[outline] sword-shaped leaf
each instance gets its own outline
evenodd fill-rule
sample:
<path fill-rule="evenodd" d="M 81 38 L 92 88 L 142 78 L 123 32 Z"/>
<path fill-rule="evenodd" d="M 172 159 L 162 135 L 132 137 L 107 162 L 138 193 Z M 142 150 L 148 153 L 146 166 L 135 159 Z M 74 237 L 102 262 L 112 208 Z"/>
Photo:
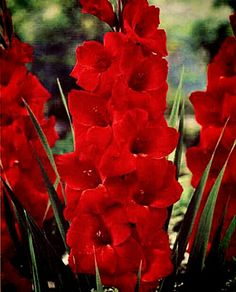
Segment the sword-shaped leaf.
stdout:
<path fill-rule="evenodd" d="M 10 202 L 7 196 L 7 194 L 5 188 L 3 190 L 3 197 L 4 213 L 8 230 L 9 233 L 13 243 L 14 243 L 15 246 L 17 251 L 19 250 L 20 243 L 15 224 L 16 220 L 13 209 L 14 207 Z"/>
<path fill-rule="evenodd" d="M 22 99 L 25 105 L 27 111 L 34 127 L 36 131 L 41 143 L 50 162 L 56 176 L 56 180 L 54 184 L 54 185 L 56 189 L 60 181 L 60 176 L 58 172 L 57 168 L 53 155 L 52 151 L 47 140 L 47 138 L 42 129 L 36 117 L 30 107 L 24 99 Z"/>
<path fill-rule="evenodd" d="M 61 98 L 63 104 L 66 111 L 67 116 L 69 121 L 72 137 L 73 145 L 73 151 L 75 148 L 75 137 L 74 130 L 70 114 L 67 103 L 64 93 L 62 89 L 61 84 L 59 78 L 57 78 L 57 82 Z"/>
<path fill-rule="evenodd" d="M 43 179 L 48 192 L 49 197 L 53 211 L 58 228 L 65 247 L 68 252 L 68 248 L 66 242 L 66 232 L 68 228 L 68 225 L 64 218 L 63 213 L 63 206 L 52 183 L 51 182 L 49 177 L 44 167 L 42 162 L 37 153 L 33 150 L 34 153 L 40 168 Z"/>
<path fill-rule="evenodd" d="M 228 247 L 232 236 L 236 229 L 236 216 L 234 216 L 227 230 L 226 231 L 225 235 L 220 244 L 220 248 L 222 252 L 225 252 Z"/>
<path fill-rule="evenodd" d="M 184 128 L 184 112 L 185 114 L 184 105 L 184 99 L 182 103 L 181 111 L 179 119 L 179 126 L 178 130 L 179 134 L 179 138 L 177 146 L 175 152 L 174 159 L 174 163 L 176 167 L 176 179 L 178 180 L 180 172 L 182 155 L 183 151 L 183 146 Z M 168 208 L 168 214 L 167 219 L 165 225 L 165 230 L 168 230 L 168 227 L 172 212 L 173 206 L 173 205 L 169 207 Z"/>
<path fill-rule="evenodd" d="M 170 116 L 168 121 L 168 125 L 171 127 L 176 128 L 177 122 L 178 122 L 179 110 L 181 102 L 182 94 L 183 83 L 184 73 L 184 67 L 183 65 L 180 77 L 180 79 L 176 92 L 174 99 L 174 102 L 171 111 Z"/>
<path fill-rule="evenodd" d="M 179 266 L 184 256 L 188 242 L 190 234 L 191 233 L 194 221 L 199 208 L 204 189 L 209 175 L 210 170 L 215 154 L 216 151 L 224 133 L 226 127 L 229 119 L 228 119 L 225 124 L 223 128 L 219 138 L 217 142 L 211 157 L 194 192 L 191 199 L 186 212 L 179 232 L 176 239 L 173 249 L 173 259 L 177 269 L 178 265 Z"/>
<path fill-rule="evenodd" d="M 32 230 L 30 225 L 28 217 L 27 212 L 24 211 L 25 215 L 27 229 L 28 241 L 29 250 L 31 263 L 32 274 L 33 280 L 33 284 L 34 290 L 35 292 L 39 292 L 43 291 L 41 288 L 40 278 L 39 273 L 38 261 L 37 259 L 35 247 L 33 238 L 32 234 Z"/>
<path fill-rule="evenodd" d="M 205 264 L 205 260 L 207 251 L 207 247 L 209 240 L 212 223 L 215 206 L 218 194 L 224 174 L 228 161 L 233 150 L 236 144 L 236 141 L 232 147 L 226 160 L 223 167 L 217 177 L 211 189 L 207 200 L 200 218 L 196 234 L 194 239 L 193 246 L 190 253 L 187 270 L 189 272 L 200 273 L 203 269 Z"/>
<path fill-rule="evenodd" d="M 95 267 L 96 283 L 96 292 L 101 292 L 105 291 L 103 290 L 103 286 L 101 280 L 99 269 L 97 263 L 95 251 L 95 247 L 94 249 L 94 259 Z"/>
<path fill-rule="evenodd" d="M 141 283 L 141 279 L 142 265 L 142 261 L 141 259 L 140 264 L 137 276 L 137 280 L 135 288 L 135 291 L 133 292 L 139 292 L 140 290 Z"/>

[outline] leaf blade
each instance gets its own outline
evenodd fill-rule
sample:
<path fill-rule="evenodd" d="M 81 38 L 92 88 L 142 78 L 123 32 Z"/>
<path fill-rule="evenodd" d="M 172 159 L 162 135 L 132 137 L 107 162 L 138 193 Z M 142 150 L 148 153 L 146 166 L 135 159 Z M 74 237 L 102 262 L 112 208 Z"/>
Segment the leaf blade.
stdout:
<path fill-rule="evenodd" d="M 211 166 L 217 149 L 220 142 L 225 131 L 225 129 L 229 120 L 228 118 L 222 130 L 211 157 L 195 190 L 193 193 L 192 197 L 189 204 L 182 223 L 173 248 L 173 257 L 176 267 L 177 268 L 180 264 L 184 256 L 190 234 L 192 230 L 194 221 L 196 217 L 197 212 L 199 208 L 204 189 L 209 175 Z"/>
<path fill-rule="evenodd" d="M 26 222 L 28 239 L 28 243 L 30 255 L 32 271 L 33 282 L 34 290 L 36 292 L 40 292 L 42 291 L 41 286 L 39 272 L 37 259 L 35 250 L 34 243 L 33 239 L 32 232 L 29 221 L 28 216 L 26 211 L 24 211 Z"/>
<path fill-rule="evenodd" d="M 37 119 L 32 110 L 26 101 L 23 98 L 23 101 L 32 123 L 36 131 L 42 145 L 48 158 L 56 176 L 56 180 L 54 184 L 56 188 L 60 181 L 60 176 L 58 172 L 57 168 L 53 155 L 52 151 L 47 140 L 47 138 L 42 129 Z"/>
<path fill-rule="evenodd" d="M 94 252 L 94 259 L 95 269 L 96 285 L 96 292 L 103 292 L 103 290 L 104 292 L 102 283 L 99 270 L 96 258 L 95 248 L 93 248 Z"/>
<path fill-rule="evenodd" d="M 66 237 L 67 223 L 64 218 L 63 213 L 63 207 L 59 199 L 56 191 L 53 185 L 50 180 L 48 175 L 44 167 L 42 162 L 37 153 L 33 150 L 34 153 L 40 169 L 45 185 L 47 189 L 50 201 L 53 211 L 58 228 L 62 239 L 66 250 L 68 251 L 68 247 L 66 243 Z"/>
<path fill-rule="evenodd" d="M 211 189 L 206 203 L 201 216 L 198 226 L 197 232 L 194 240 L 192 249 L 190 253 L 187 270 L 189 272 L 200 273 L 204 267 L 207 250 L 207 245 L 209 241 L 210 234 L 212 223 L 215 206 L 218 194 L 227 164 L 231 154 L 234 148 L 236 143 L 234 143 L 233 147 L 232 147 L 226 160 L 223 167 L 217 177 Z"/>
<path fill-rule="evenodd" d="M 142 259 L 140 262 L 139 269 L 137 275 L 137 280 L 135 288 L 135 291 L 133 292 L 139 292 L 140 291 L 141 283 L 141 279 L 142 265 Z"/>
<path fill-rule="evenodd" d="M 168 121 L 168 125 L 171 127 L 176 128 L 177 123 L 178 119 L 179 111 L 182 95 L 183 82 L 184 76 L 184 66 L 183 66 L 181 71 L 179 83 L 178 85 L 174 99 L 174 101 L 170 115 Z"/>
<path fill-rule="evenodd" d="M 225 251 L 228 247 L 230 242 L 230 240 L 233 234 L 236 229 L 236 214 L 231 221 L 229 227 L 227 229 L 224 237 L 220 243 L 220 248 L 224 253 Z"/>
<path fill-rule="evenodd" d="M 57 78 L 57 83 L 59 90 L 62 102 L 66 111 L 67 117 L 69 121 L 72 137 L 73 145 L 73 152 L 75 148 L 75 135 L 73 126 L 70 114 L 67 103 L 66 98 L 62 89 L 62 88 L 59 78 Z"/>

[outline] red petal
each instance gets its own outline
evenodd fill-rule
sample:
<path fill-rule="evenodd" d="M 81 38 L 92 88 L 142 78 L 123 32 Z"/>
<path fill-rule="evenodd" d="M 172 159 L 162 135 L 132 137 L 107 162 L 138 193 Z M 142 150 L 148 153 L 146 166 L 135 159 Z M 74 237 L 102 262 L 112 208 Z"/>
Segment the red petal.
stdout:
<path fill-rule="evenodd" d="M 81 161 L 78 156 L 79 155 L 76 152 L 72 153 L 68 153 L 61 155 L 56 156 L 56 161 L 59 172 L 62 178 L 71 188 L 80 190 L 82 189 L 93 188 L 97 186 L 100 182 L 100 179 L 95 168 L 94 167 L 93 163 L 90 161 Z"/>

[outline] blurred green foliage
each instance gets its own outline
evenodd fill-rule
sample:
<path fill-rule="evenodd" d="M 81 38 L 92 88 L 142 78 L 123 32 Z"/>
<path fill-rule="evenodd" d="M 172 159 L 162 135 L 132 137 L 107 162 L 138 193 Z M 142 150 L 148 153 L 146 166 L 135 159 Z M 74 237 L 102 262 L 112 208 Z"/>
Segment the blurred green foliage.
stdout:
<path fill-rule="evenodd" d="M 234 0 L 214 0 L 214 6 L 219 7 L 217 6 L 228 5 L 235 11 L 236 11 L 236 1 Z"/>

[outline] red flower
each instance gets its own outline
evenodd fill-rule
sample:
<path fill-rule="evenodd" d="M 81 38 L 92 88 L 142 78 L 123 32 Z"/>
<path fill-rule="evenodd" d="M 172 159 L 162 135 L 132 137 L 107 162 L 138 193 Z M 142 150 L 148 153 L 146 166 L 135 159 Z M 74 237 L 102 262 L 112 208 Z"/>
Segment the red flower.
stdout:
<path fill-rule="evenodd" d="M 112 57 L 108 50 L 101 44 L 97 42 L 93 41 L 88 41 L 90 42 L 85 42 L 83 46 L 78 47 L 76 52 L 77 58 L 77 62 L 71 74 L 71 76 L 77 79 L 80 86 L 87 90 L 92 91 L 96 89 L 102 76 L 108 71 L 111 66 L 112 62 Z"/>
<path fill-rule="evenodd" d="M 173 151 L 177 141 L 177 134 L 175 130 L 166 126 L 163 121 L 163 125 L 159 126 L 149 124 L 148 119 L 147 112 L 140 109 L 135 109 L 126 112 L 123 119 L 113 124 L 113 133 L 114 141 L 108 148 L 101 160 L 100 169 L 104 176 L 115 176 L 130 172 L 135 169 L 135 155 L 140 154 L 147 154 L 152 157 L 159 158 L 167 155 Z"/>
<path fill-rule="evenodd" d="M 13 38 L 11 45 L 7 50 L 0 48 L 0 61 L 3 66 L 3 74 L 1 74 L 0 83 L 1 93 L 0 97 L 1 109 L 1 132 L 2 136 L 1 151 L 3 173 L 9 182 L 15 194 L 19 198 L 23 205 L 39 224 L 42 224 L 49 198 L 41 175 L 39 167 L 32 151 L 32 146 L 40 156 L 51 179 L 53 180 L 55 176 L 35 130 L 25 108 L 22 98 L 30 105 L 47 137 L 50 145 L 53 146 L 57 138 L 54 128 L 55 121 L 53 118 L 48 120 L 44 118 L 44 104 L 49 98 L 49 94 L 36 77 L 28 72 L 24 64 L 32 60 L 32 51 L 31 47 Z M 39 207 L 36 203 L 40 202 Z"/>
<path fill-rule="evenodd" d="M 145 285 L 155 287 L 159 278 L 167 275 L 172 269 L 172 265 L 170 259 L 170 250 L 167 235 L 161 229 L 166 216 L 166 212 L 153 215 L 149 219 L 154 219 L 154 216 L 156 220 L 149 220 L 146 218 L 146 224 L 138 225 L 132 223 L 129 219 L 129 215 L 124 207 L 118 202 L 110 197 L 103 186 L 99 186 L 97 189 L 89 190 L 83 192 L 80 199 L 77 210 L 77 214 L 74 218 L 67 236 L 68 245 L 71 247 L 70 262 L 76 272 L 89 273 L 94 273 L 94 251 L 104 285 L 110 285 L 127 290 L 129 286 L 133 290 L 135 285 L 134 276 L 137 273 L 141 258 L 143 263 L 142 287 L 145 291 Z M 128 279 L 130 279 L 130 283 L 126 286 Z M 154 228 L 157 231 L 153 232 Z M 87 226 L 85 230 L 84 226 Z"/>
<path fill-rule="evenodd" d="M 212 63 L 209 64 L 208 69 L 208 84 L 207 88 L 210 88 L 212 84 L 214 86 L 216 83 L 220 85 L 224 79 L 224 77 L 235 77 L 236 73 L 236 62 L 235 58 L 236 50 L 236 38 L 234 37 L 229 37 L 227 38 L 226 38 L 221 47 L 219 52 L 218 53 L 215 57 Z"/>
<path fill-rule="evenodd" d="M 69 94 L 69 105 L 70 111 L 73 117 L 73 122 L 86 126 L 96 126 L 105 127 L 110 124 L 110 118 L 107 106 L 107 100 L 101 96 L 88 92 L 84 91 L 72 90 Z"/>
<path fill-rule="evenodd" d="M 132 203 L 133 208 L 135 203 L 143 207 L 160 208 L 164 208 L 171 205 L 178 200 L 182 191 L 181 187 L 175 179 L 175 168 L 173 164 L 165 159 L 154 159 L 147 157 L 138 157 L 136 161 L 136 171 L 121 176 L 111 177 L 107 178 L 104 183 L 112 197 L 122 202 L 126 205 Z M 138 212 L 136 216 L 140 216 Z"/>
<path fill-rule="evenodd" d="M 75 151 L 74 153 L 67 153 L 62 155 L 58 155 L 56 158 L 57 164 L 61 177 L 66 181 L 68 186 L 73 189 L 79 190 L 83 190 L 89 188 L 95 188 L 101 181 L 99 175 L 96 170 L 92 161 L 86 160 L 80 160 L 78 155 Z"/>
<path fill-rule="evenodd" d="M 155 90 L 161 88 L 166 81 L 167 73 L 167 62 L 163 59 L 158 56 L 154 55 L 149 57 L 144 58 L 141 62 L 131 68 L 130 72 L 127 72 L 127 78 L 128 86 L 135 91 L 139 91 L 138 92 Z"/>
<path fill-rule="evenodd" d="M 168 127 L 164 117 L 167 87 L 167 63 L 161 56 L 166 55 L 164 31 L 157 29 L 159 18 L 159 10 L 148 5 L 146 0 L 136 2 L 132 1 L 122 1 L 124 10 L 121 16 L 122 32 L 110 32 L 105 34 L 103 44 L 93 41 L 87 42 L 77 49 L 77 60 L 72 75 L 86 91 L 72 90 L 69 95 L 69 106 L 72 117 L 75 135 L 76 148 L 75 152 L 57 157 L 57 165 L 62 178 L 66 184 L 67 205 L 65 211 L 65 216 L 72 223 L 66 237 L 71 250 L 69 262 L 74 271 L 95 274 L 94 259 L 94 248 L 103 283 L 128 292 L 134 290 L 138 270 L 141 258 L 143 263 L 141 285 L 142 291 L 149 291 L 157 285 L 159 279 L 171 272 L 170 248 L 167 235 L 163 230 L 167 214 L 167 207 L 173 204 L 179 197 L 182 189 L 175 178 L 175 167 L 164 157 L 172 152 L 177 143 L 178 135 L 174 129 Z"/>
<path fill-rule="evenodd" d="M 99 187 L 96 189 L 84 191 L 80 199 L 79 208 L 77 215 L 73 220 L 67 236 L 68 245 L 72 248 L 70 258 L 75 257 L 76 264 L 75 268 L 77 272 L 90 273 L 94 273 L 94 248 L 101 276 L 108 274 L 111 276 L 118 274 L 123 274 L 132 270 L 137 271 L 142 256 L 140 247 L 137 241 L 132 236 L 132 229 L 127 218 L 125 210 L 121 205 L 110 199 L 106 192 L 104 187 Z M 85 225 L 87 229 L 83 229 Z"/>
<path fill-rule="evenodd" d="M 236 37 L 229 37 L 224 42 L 218 53 L 208 67 L 208 79 L 207 90 L 204 92 L 196 92 L 192 94 L 190 98 L 194 106 L 197 121 L 202 125 L 200 136 L 200 144 L 187 150 L 187 162 L 189 169 L 193 172 L 192 183 L 195 188 L 212 154 L 226 120 L 230 117 L 223 136 L 215 154 L 210 173 L 206 188 L 204 192 L 198 215 L 197 214 L 196 224 L 193 231 L 191 242 L 194 235 L 203 209 L 208 197 L 210 189 L 224 164 L 231 148 L 236 138 L 236 113 L 235 109 L 236 105 Z M 236 173 L 235 164 L 236 166 L 236 150 L 234 149 L 229 159 L 218 196 L 214 212 L 213 222 L 210 237 L 209 246 L 214 238 L 215 233 L 227 206 L 226 213 L 224 216 L 224 222 L 221 236 L 223 237 L 232 219 L 235 215 L 235 197 Z M 232 238 L 232 243 L 227 254 L 228 259 L 236 254 L 235 233 Z"/>
<path fill-rule="evenodd" d="M 112 27 L 115 26 L 116 17 L 111 4 L 108 0 L 80 0 L 80 2 L 82 6 L 82 13 L 88 13 L 96 16 L 101 20 L 107 23 Z"/>
<path fill-rule="evenodd" d="M 152 92 L 139 92 L 135 91 L 128 87 L 124 79 L 120 76 L 115 82 L 113 86 L 111 101 L 111 105 L 113 112 L 114 120 L 118 120 L 123 117 L 123 116 L 127 111 L 132 109 L 139 108 L 144 109 L 148 113 L 150 121 L 159 121 L 163 116 L 166 106 L 166 100 L 167 84 L 163 84 L 161 88 Z"/>
<path fill-rule="evenodd" d="M 148 49 L 153 52 L 161 54 L 163 56 L 167 56 L 166 45 L 166 36 L 164 30 L 158 28 L 160 22 L 159 19 L 159 9 L 153 6 L 149 6 L 147 0 L 133 0 L 126 2 L 123 13 L 123 29 L 125 34 L 133 41 L 141 44 Z"/>

